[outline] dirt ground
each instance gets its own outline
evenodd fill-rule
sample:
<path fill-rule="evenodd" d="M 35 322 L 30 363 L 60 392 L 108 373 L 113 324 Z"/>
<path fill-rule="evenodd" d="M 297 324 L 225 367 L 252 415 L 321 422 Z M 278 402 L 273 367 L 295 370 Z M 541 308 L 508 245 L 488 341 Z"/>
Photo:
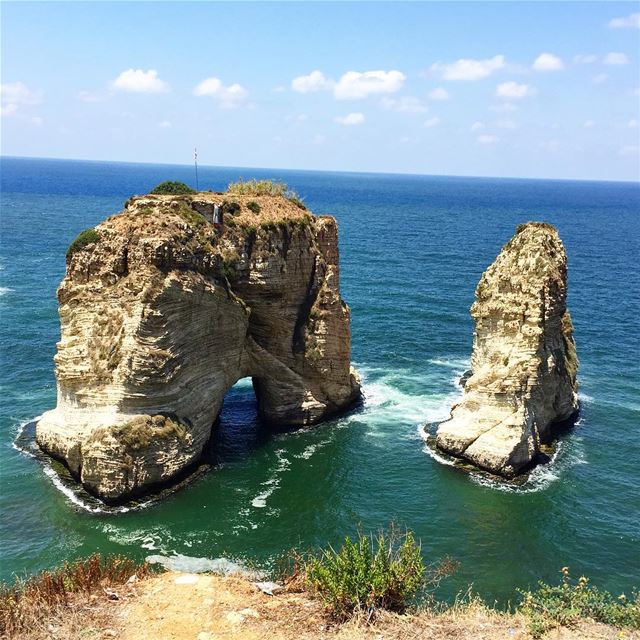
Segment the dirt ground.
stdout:
<path fill-rule="evenodd" d="M 426 613 L 404 616 L 383 613 L 372 626 L 363 619 L 340 625 L 331 624 L 324 615 L 320 604 L 303 593 L 282 592 L 272 596 L 264 594 L 246 579 L 200 574 L 164 573 L 147 579 L 133 586 L 129 595 L 113 605 L 110 628 L 97 630 L 95 637 L 114 637 L 123 640 L 199 640 L 235 639 L 252 640 L 299 640 L 331 638 L 346 640 L 421 639 L 446 640 L 528 640 L 530 636 L 523 617 L 497 613 L 473 606 L 463 611 L 436 615 Z M 575 629 L 556 629 L 545 635 L 546 640 L 640 640 L 639 632 L 621 631 L 595 623 L 583 623 Z"/>

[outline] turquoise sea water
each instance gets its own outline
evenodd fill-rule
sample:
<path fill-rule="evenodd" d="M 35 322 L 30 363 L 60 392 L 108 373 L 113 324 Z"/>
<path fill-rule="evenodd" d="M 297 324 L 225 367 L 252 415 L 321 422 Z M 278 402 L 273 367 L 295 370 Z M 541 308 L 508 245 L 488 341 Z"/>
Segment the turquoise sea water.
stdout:
<path fill-rule="evenodd" d="M 193 182 L 191 167 L 3 158 L 0 269 L 0 337 L 2 384 L 0 399 L 0 579 L 31 572 L 95 551 L 127 553 L 140 559 L 152 553 L 255 558 L 265 566 L 287 548 L 336 543 L 359 528 L 368 532 L 394 520 L 415 530 L 428 561 L 450 555 L 462 564 L 443 592 L 450 595 L 471 582 L 489 598 L 508 599 L 515 587 L 527 587 L 540 578 L 554 581 L 563 565 L 616 592 L 640 585 L 640 381 L 638 361 L 640 302 L 640 184 L 326 173 L 201 167 L 200 188 L 222 189 L 235 177 L 273 177 L 285 180 L 304 197 L 313 212 L 335 214 L 340 226 L 342 291 L 352 310 L 353 359 L 362 376 L 366 398 L 362 410 L 312 429 L 270 436 L 258 425 L 250 382 L 241 380 L 228 394 L 217 439 L 218 465 L 201 479 L 162 502 L 137 511 L 114 514 L 88 512 L 56 488 L 39 463 L 12 446 L 22 426 L 55 404 L 55 384 L 52 359 L 59 333 L 55 290 L 64 273 L 66 248 L 79 231 L 118 211 L 132 193 L 143 193 L 165 178 Z M 580 361 L 582 413 L 578 426 L 562 440 L 555 462 L 536 471 L 525 486 L 513 491 L 465 474 L 435 460 L 425 448 L 417 430 L 423 423 L 443 419 L 460 392 L 455 380 L 468 367 L 473 327 L 468 313 L 477 280 L 521 221 L 544 220 L 557 225 L 570 258 L 570 305 Z"/>

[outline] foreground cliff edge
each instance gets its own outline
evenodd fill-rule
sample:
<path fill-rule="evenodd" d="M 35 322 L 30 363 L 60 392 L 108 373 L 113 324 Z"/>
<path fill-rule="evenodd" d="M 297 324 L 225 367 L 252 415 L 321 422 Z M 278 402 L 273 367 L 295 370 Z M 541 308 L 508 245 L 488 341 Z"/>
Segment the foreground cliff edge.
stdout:
<path fill-rule="evenodd" d="M 122 501 L 171 480 L 200 458 L 222 406 L 224 395 L 240 378 L 252 377 L 260 415 L 270 424 L 300 426 L 313 424 L 350 407 L 360 398 L 359 380 L 350 365 L 350 312 L 339 293 L 338 228 L 334 217 L 310 215 L 299 203 L 283 196 L 247 196 L 200 193 L 194 195 L 133 197 L 122 211 L 83 235 L 68 250 L 66 274 L 58 291 L 61 333 L 55 358 L 58 393 L 57 408 L 44 414 L 36 426 L 36 441 L 43 450 L 66 464 L 87 490 L 107 501 Z M 211 224 L 215 204 L 222 206 L 223 226 Z"/>
<path fill-rule="evenodd" d="M 567 259 L 563 245 L 555 228 L 548 224 L 531 222 L 518 227 L 515 235 L 504 247 L 492 265 L 485 271 L 476 289 L 476 299 L 470 312 L 476 323 L 471 364 L 473 374 L 465 383 L 463 400 L 452 408 L 451 418 L 438 426 L 435 445 L 445 452 L 464 459 L 489 472 L 511 478 L 536 461 L 542 443 L 552 439 L 560 423 L 574 418 L 578 409 L 576 374 L 578 366 L 571 319 L 566 306 L 567 282 Z"/>

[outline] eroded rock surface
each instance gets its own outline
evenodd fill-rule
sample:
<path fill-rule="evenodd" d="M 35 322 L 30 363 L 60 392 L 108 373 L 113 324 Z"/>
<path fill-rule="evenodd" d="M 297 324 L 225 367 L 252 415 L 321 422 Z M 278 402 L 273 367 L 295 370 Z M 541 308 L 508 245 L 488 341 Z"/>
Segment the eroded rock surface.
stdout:
<path fill-rule="evenodd" d="M 360 397 L 359 381 L 350 366 L 349 309 L 340 296 L 337 224 L 332 216 L 315 217 L 284 197 L 245 197 L 203 193 L 192 196 L 147 196 L 130 199 L 124 211 L 95 227 L 99 237 L 68 255 L 66 274 L 58 292 L 62 334 L 55 358 L 58 387 L 57 408 L 44 414 L 37 426 L 36 437 L 40 448 L 65 462 L 88 490 L 106 500 L 119 500 L 139 494 L 155 484 L 166 482 L 200 458 L 227 391 L 239 378 L 252 376 L 260 414 L 269 422 L 281 425 L 310 425 L 347 408 Z M 216 202 L 235 200 L 241 208 L 227 212 L 222 231 L 205 219 Z M 245 206 L 249 200 L 260 204 L 258 214 Z"/>
<path fill-rule="evenodd" d="M 515 235 L 483 275 L 476 289 L 476 299 L 471 309 L 475 324 L 471 377 L 465 382 L 463 400 L 452 408 L 451 417 L 437 428 L 436 445 L 444 451 L 467 460 L 479 467 L 501 476 L 512 477 L 534 460 L 540 449 L 540 444 L 553 437 L 554 424 L 571 418 L 577 412 L 576 373 L 578 365 L 570 315 L 566 307 L 567 279 L 567 262 L 565 250 L 555 228 L 545 223 L 528 223 L 519 227 Z"/>

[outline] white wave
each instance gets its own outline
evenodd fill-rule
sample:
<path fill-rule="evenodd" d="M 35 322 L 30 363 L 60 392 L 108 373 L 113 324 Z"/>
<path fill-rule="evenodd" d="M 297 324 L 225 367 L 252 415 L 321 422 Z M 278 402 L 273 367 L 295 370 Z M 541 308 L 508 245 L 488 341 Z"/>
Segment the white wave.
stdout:
<path fill-rule="evenodd" d="M 124 506 L 114 507 L 107 507 L 107 505 L 97 498 L 93 498 L 95 505 L 90 504 L 83 499 L 78 490 L 65 483 L 51 465 L 49 461 L 41 459 L 32 452 L 18 444 L 19 439 L 23 434 L 26 427 L 30 424 L 39 420 L 43 415 L 39 415 L 35 417 L 18 424 L 16 436 L 12 443 L 13 449 L 28 457 L 37 459 L 42 465 L 44 473 L 52 483 L 55 488 L 60 491 L 67 500 L 75 506 L 81 508 L 90 513 L 125 513 L 131 510 L 131 507 Z M 153 499 L 145 502 L 137 504 L 135 508 L 140 509 L 144 508 L 153 503 Z"/>
<path fill-rule="evenodd" d="M 578 394 L 578 399 L 583 403 L 591 403 L 595 400 L 594 399 L 593 397 L 587 394 L 581 392 L 579 393 Z"/>
<path fill-rule="evenodd" d="M 407 422 L 415 425 L 443 420 L 448 417 L 450 408 L 460 395 L 459 388 L 455 392 L 435 394 L 413 394 L 404 392 L 387 382 L 384 378 L 376 382 L 365 384 L 363 391 L 365 412 L 356 417 L 366 422 L 371 420 L 375 421 L 392 418 L 394 423 L 398 421 Z"/>
<path fill-rule="evenodd" d="M 285 457 L 286 450 L 280 449 L 275 451 L 278 462 L 272 476 L 260 484 L 262 486 L 267 488 L 252 499 L 251 503 L 254 508 L 265 508 L 267 500 L 280 485 L 280 475 L 285 471 L 289 469 L 291 464 L 290 460 Z"/>
<path fill-rule="evenodd" d="M 6 295 L 6 294 L 14 291 L 15 290 L 8 287 L 0 287 L 0 296 L 2 296 Z"/>
<path fill-rule="evenodd" d="M 470 359 L 463 359 L 459 358 L 455 359 L 440 359 L 439 358 L 426 360 L 431 364 L 451 369 L 458 370 L 462 373 L 470 368 Z"/>
<path fill-rule="evenodd" d="M 307 446 L 301 453 L 294 456 L 295 458 L 307 460 L 311 458 L 316 451 L 328 442 L 322 442 L 320 443 L 312 444 Z"/>
<path fill-rule="evenodd" d="M 534 467 L 528 476 L 527 480 L 521 485 L 514 485 L 504 481 L 493 479 L 480 473 L 470 473 L 472 480 L 479 485 L 503 492 L 516 493 L 531 493 L 546 490 L 549 486 L 560 478 L 567 468 L 575 465 L 588 464 L 581 447 L 572 446 L 570 451 L 565 441 L 558 441 L 554 452 L 549 462 Z M 572 445 L 577 444 L 574 439 Z"/>

